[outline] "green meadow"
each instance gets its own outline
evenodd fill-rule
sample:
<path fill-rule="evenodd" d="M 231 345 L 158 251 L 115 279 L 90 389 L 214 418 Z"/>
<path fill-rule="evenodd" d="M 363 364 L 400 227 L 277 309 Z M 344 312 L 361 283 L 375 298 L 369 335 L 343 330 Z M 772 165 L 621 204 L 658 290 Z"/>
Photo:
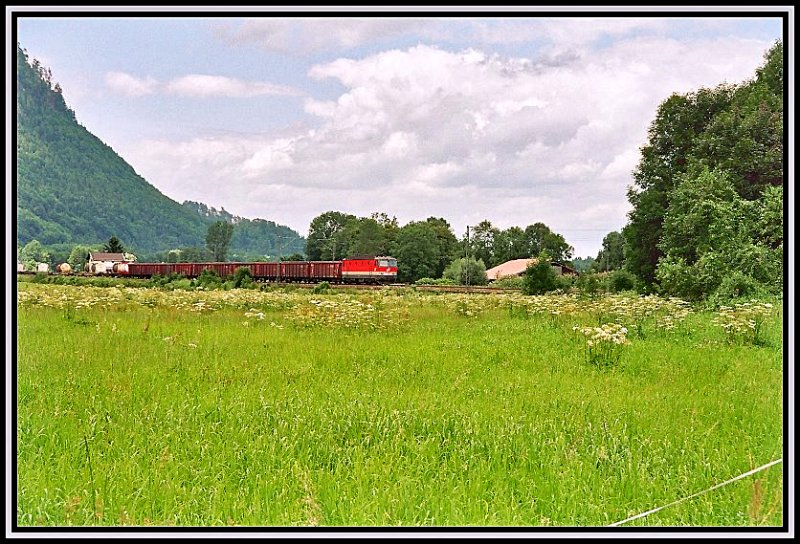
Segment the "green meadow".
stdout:
<path fill-rule="evenodd" d="M 674 299 L 628 295 L 582 298 L 576 295 L 434 294 L 407 290 L 323 293 L 246 290 L 194 291 L 49 285 L 19 282 L 17 305 L 16 522 L 21 526 L 430 526 L 601 527 L 687 497 L 782 457 L 783 439 L 782 301 L 717 310 L 695 308 Z M 783 463 L 633 521 L 623 526 L 737 527 L 780 526 L 783 522 Z"/>

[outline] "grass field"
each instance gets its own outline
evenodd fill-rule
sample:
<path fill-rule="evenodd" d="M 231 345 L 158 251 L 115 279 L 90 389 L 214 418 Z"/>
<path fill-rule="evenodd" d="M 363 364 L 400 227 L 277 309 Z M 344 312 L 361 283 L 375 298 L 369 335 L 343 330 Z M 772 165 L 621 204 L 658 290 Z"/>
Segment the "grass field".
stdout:
<path fill-rule="evenodd" d="M 189 526 L 603 526 L 696 493 L 782 456 L 782 317 L 780 300 L 752 315 L 706 311 L 655 297 L 617 296 L 583 300 L 575 296 L 445 295 L 387 292 L 321 294 L 241 290 L 204 292 L 122 288 L 97 288 L 19 283 L 17 337 L 17 523 L 21 526 L 128 525 Z M 625 526 L 758 526 L 783 524 L 782 463 L 734 483 L 631 522 Z M 580 330 L 612 323 L 627 328 L 614 334 Z"/>

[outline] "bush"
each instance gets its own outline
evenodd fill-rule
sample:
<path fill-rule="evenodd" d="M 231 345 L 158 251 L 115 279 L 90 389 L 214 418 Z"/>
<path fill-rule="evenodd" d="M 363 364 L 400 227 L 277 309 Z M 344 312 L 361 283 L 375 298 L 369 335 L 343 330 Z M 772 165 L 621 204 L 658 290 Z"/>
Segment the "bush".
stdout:
<path fill-rule="evenodd" d="M 558 280 L 558 276 L 552 267 L 548 259 L 540 257 L 537 263 L 527 267 L 523 280 L 523 293 L 530 295 L 538 295 L 559 289 Z"/>
<path fill-rule="evenodd" d="M 514 276 L 507 276 L 496 280 L 490 284 L 494 287 L 510 289 L 517 289 L 522 290 L 524 287 L 524 280 L 522 277 Z"/>
<path fill-rule="evenodd" d="M 209 269 L 204 269 L 200 275 L 195 281 L 195 285 L 205 288 L 217 288 L 221 286 L 222 280 L 217 272 L 213 270 Z"/>
<path fill-rule="evenodd" d="M 330 289 L 330 285 L 328 281 L 323 281 L 318 284 L 312 289 L 312 293 L 317 294 L 323 293 L 327 293 Z"/>
<path fill-rule="evenodd" d="M 739 271 L 735 271 L 723 279 L 719 286 L 709 298 L 709 302 L 713 305 L 718 305 L 727 303 L 740 298 L 751 298 L 760 297 L 766 289 L 751 277 Z"/>
<path fill-rule="evenodd" d="M 467 285 L 484 285 L 488 284 L 488 279 L 484 262 L 473 258 L 462 258 L 452 261 L 442 274 L 443 279 L 450 279 L 454 284 Z"/>
<path fill-rule="evenodd" d="M 414 282 L 415 285 L 457 285 L 456 282 L 449 278 L 442 278 L 438 279 L 428 278 L 422 278 Z"/>
<path fill-rule="evenodd" d="M 636 286 L 636 278 L 629 272 L 625 270 L 615 270 L 608 275 L 607 282 L 608 290 L 613 293 L 617 293 L 623 291 L 627 291 L 634 290 Z"/>
<path fill-rule="evenodd" d="M 249 268 L 244 266 L 236 269 L 233 279 L 234 287 L 239 288 L 247 288 L 251 286 L 253 282 L 252 274 Z"/>

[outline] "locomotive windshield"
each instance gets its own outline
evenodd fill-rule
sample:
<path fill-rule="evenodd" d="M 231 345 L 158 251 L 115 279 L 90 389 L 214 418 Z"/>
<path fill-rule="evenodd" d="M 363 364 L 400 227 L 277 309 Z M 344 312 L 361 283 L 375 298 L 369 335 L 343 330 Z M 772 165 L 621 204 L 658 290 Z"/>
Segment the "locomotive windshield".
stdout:
<path fill-rule="evenodd" d="M 397 263 L 396 259 L 379 259 L 378 262 L 378 266 L 381 267 L 396 267 Z"/>

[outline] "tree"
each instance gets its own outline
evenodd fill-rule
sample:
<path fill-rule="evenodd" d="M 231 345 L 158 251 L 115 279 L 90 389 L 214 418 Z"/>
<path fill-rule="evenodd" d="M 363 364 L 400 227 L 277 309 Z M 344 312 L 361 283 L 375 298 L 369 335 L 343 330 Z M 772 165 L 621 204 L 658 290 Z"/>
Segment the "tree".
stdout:
<path fill-rule="evenodd" d="M 436 234 L 437 243 L 438 259 L 435 271 L 432 277 L 436 278 L 441 277 L 449 263 L 460 253 L 458 241 L 450 225 L 444 218 L 428 217 L 425 222 L 433 229 Z"/>
<path fill-rule="evenodd" d="M 648 143 L 642 148 L 640 161 L 633 174 L 635 186 L 628 189 L 627 198 L 634 208 L 628 213 L 629 222 L 623 230 L 626 242 L 626 258 L 628 269 L 650 286 L 655 280 L 655 269 L 659 259 L 663 254 L 658 246 L 664 217 L 669 206 L 669 195 L 675 187 L 680 176 L 687 171 L 690 155 L 696 137 L 711 121 L 714 115 L 729 105 L 730 91 L 726 86 L 715 89 L 705 89 L 685 95 L 673 94 L 659 106 L 655 118 L 648 130 Z"/>
<path fill-rule="evenodd" d="M 349 243 L 345 231 L 348 224 L 357 221 L 356 216 L 335 211 L 328 211 L 316 217 L 311 221 L 305 252 L 309 260 L 335 260 L 347 255 Z"/>
<path fill-rule="evenodd" d="M 440 259 L 436 230 L 428 222 L 410 222 L 399 230 L 397 242 L 398 280 L 402 282 L 412 282 L 425 277 L 434 277 Z"/>
<path fill-rule="evenodd" d="M 525 257 L 538 255 L 543 251 L 547 251 L 554 261 L 562 262 L 570 260 L 575 249 L 568 244 L 563 236 L 554 232 L 546 225 L 540 222 L 527 226 L 524 232 L 524 246 L 527 250 Z"/>
<path fill-rule="evenodd" d="M 213 257 L 216 262 L 224 262 L 233 233 L 234 225 L 225 221 L 217 221 L 208 226 L 206 238 L 206 244 Z"/>
<path fill-rule="evenodd" d="M 27 244 L 21 248 L 18 254 L 18 260 L 25 265 L 26 270 L 36 270 L 36 263 L 49 263 L 50 257 L 49 251 L 37 240 L 32 240 Z"/>
<path fill-rule="evenodd" d="M 354 238 L 349 245 L 350 251 L 353 255 L 371 255 L 376 256 L 386 253 L 386 238 L 385 229 L 375 219 L 369 218 L 362 218 L 353 223 L 352 222 Z"/>
<path fill-rule="evenodd" d="M 117 237 L 112 235 L 108 242 L 104 245 L 103 250 L 108 253 L 124 253 L 125 251 L 124 247 L 120 241 Z"/>
<path fill-rule="evenodd" d="M 521 227 L 513 226 L 505 230 L 498 232 L 494 241 L 494 248 L 497 264 L 516 259 L 527 258 L 531 255 L 529 252 L 528 241 L 526 237 L 525 232 Z"/>
<path fill-rule="evenodd" d="M 93 250 L 89 246 L 79 245 L 75 245 L 72 249 L 68 258 L 67 257 L 67 262 L 75 271 L 82 270 L 88 261 L 88 254 Z"/>
<path fill-rule="evenodd" d="M 602 248 L 599 252 L 593 266 L 594 270 L 599 271 L 603 271 L 618 270 L 622 268 L 624 263 L 624 237 L 620 232 L 614 231 L 607 234 L 604 238 L 602 244 Z"/>
<path fill-rule="evenodd" d="M 773 291 L 781 287 L 783 247 L 772 248 L 768 240 L 762 240 L 759 234 L 758 204 L 744 199 L 736 191 L 729 171 L 703 168 L 699 173 L 687 175 L 671 196 L 671 206 L 665 218 L 660 248 L 664 253 L 657 266 L 656 273 L 662 293 L 692 299 L 705 299 L 719 291 L 728 280 L 735 277 L 737 286 L 747 286 L 748 290 L 759 287 Z M 728 281 L 724 291 L 731 291 L 732 284 Z"/>
<path fill-rule="evenodd" d="M 483 261 L 472 258 L 461 258 L 453 261 L 445 270 L 442 277 L 451 280 L 460 285 L 487 285 L 488 279 Z"/>
<path fill-rule="evenodd" d="M 483 220 L 473 228 L 471 237 L 469 242 L 471 253 L 477 260 L 481 260 L 490 267 L 497 265 L 495 254 L 495 240 L 500 231 L 494 227 L 489 220 Z"/>

